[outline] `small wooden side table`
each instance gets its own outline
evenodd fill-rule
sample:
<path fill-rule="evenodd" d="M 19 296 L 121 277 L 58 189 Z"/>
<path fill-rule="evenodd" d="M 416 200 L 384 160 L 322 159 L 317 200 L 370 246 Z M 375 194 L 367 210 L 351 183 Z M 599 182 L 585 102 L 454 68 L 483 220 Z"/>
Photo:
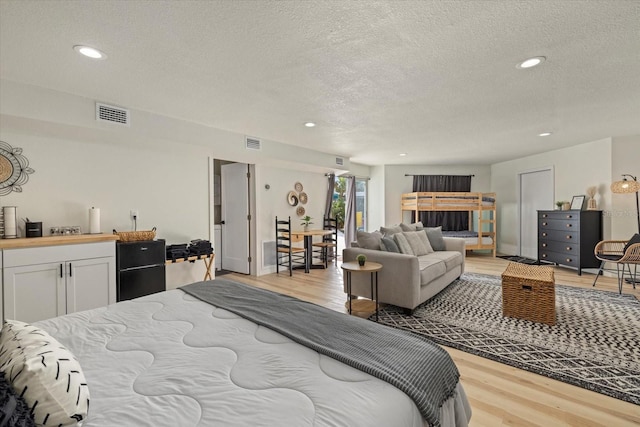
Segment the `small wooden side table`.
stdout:
<path fill-rule="evenodd" d="M 352 311 L 351 276 L 353 272 L 361 272 L 370 273 L 371 293 L 371 300 L 375 300 L 375 305 L 376 323 L 378 320 L 379 309 L 378 298 L 378 271 L 382 270 L 383 265 L 375 262 L 366 262 L 365 265 L 361 266 L 356 262 L 344 262 L 341 267 L 346 273 L 346 278 L 345 276 L 348 297 L 349 305 L 349 315 Z M 375 295 L 374 292 L 374 285 L 375 287 Z"/>

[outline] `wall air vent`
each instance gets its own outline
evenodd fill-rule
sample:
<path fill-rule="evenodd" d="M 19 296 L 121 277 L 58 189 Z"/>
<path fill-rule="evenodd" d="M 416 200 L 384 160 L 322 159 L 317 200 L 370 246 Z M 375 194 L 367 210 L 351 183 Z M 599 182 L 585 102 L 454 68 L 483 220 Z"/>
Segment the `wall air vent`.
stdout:
<path fill-rule="evenodd" d="M 245 137 L 246 147 L 246 149 L 253 150 L 261 150 L 261 140 L 253 137 Z"/>
<path fill-rule="evenodd" d="M 342 165 L 340 166 L 344 165 L 344 159 L 339 157 L 336 157 L 336 165 Z"/>
<path fill-rule="evenodd" d="M 109 105 L 96 102 L 96 120 L 99 121 L 114 123 L 122 125 L 129 126 L 130 124 L 130 115 L 129 110 L 119 107 Z"/>

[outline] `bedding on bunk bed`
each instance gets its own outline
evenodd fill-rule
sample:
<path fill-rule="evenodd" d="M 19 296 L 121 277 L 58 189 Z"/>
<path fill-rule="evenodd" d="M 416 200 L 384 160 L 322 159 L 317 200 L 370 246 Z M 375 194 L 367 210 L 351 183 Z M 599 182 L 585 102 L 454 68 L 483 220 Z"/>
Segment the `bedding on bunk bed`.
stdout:
<path fill-rule="evenodd" d="M 190 285 L 182 290 L 169 291 L 36 323 L 70 350 L 80 362 L 91 393 L 91 409 L 82 427 L 121 426 L 174 426 L 251 425 L 446 426 L 467 426 L 471 411 L 455 367 L 444 350 L 417 336 L 313 305 L 293 298 L 229 281 L 219 280 Z"/>
<path fill-rule="evenodd" d="M 464 239 L 467 246 L 472 245 L 476 245 L 478 242 L 478 232 L 471 230 L 462 230 L 458 231 L 442 231 L 443 237 L 451 237 L 460 238 Z M 491 237 L 483 236 L 481 241 L 483 245 L 489 245 L 493 244 L 493 238 Z"/>

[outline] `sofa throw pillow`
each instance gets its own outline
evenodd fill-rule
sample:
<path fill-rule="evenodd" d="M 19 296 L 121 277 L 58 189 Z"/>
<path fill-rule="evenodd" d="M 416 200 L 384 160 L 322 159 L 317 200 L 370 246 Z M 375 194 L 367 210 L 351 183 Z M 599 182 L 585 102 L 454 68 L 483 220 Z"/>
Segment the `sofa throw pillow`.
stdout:
<path fill-rule="evenodd" d="M 401 233 L 397 233 L 393 234 L 393 238 L 397 245 L 400 251 L 400 253 L 410 255 L 415 255 L 404 233 L 400 232 Z"/>
<path fill-rule="evenodd" d="M 432 247 L 434 251 L 442 251 L 446 250 L 446 247 L 442 232 L 442 227 L 440 226 L 438 227 L 428 227 L 424 228 L 424 230 Z"/>
<path fill-rule="evenodd" d="M 358 247 L 366 249 L 380 250 L 380 241 L 383 235 L 377 230 L 371 233 L 362 231 L 357 231 L 357 239 Z"/>
<path fill-rule="evenodd" d="M 72 353 L 42 329 L 19 321 L 7 320 L 0 331 L 0 371 L 9 379 L 15 392 L 23 397 L 33 414 L 35 424 L 45 426 L 76 426 L 87 417 L 89 405 L 89 392 L 86 380 L 79 363 Z"/>
<path fill-rule="evenodd" d="M 420 231 L 424 229 L 422 222 L 419 222 L 410 224 L 402 223 L 401 222 L 400 226 L 402 229 L 402 231 Z"/>
<path fill-rule="evenodd" d="M 381 244 L 380 249 L 384 251 L 398 253 L 400 253 L 400 250 L 398 246 L 392 237 L 383 237 L 381 240 Z"/>
<path fill-rule="evenodd" d="M 0 374 L 0 426 L 23 427 L 36 427 L 31 413 L 28 406 L 22 397 L 18 396 L 9 382 L 5 378 L 3 374 Z"/>
<path fill-rule="evenodd" d="M 434 252 L 430 244 L 426 235 L 423 231 L 414 231 L 412 232 L 404 232 L 402 233 L 406 238 L 413 251 L 414 255 L 419 256 L 426 255 L 430 253 Z"/>
<path fill-rule="evenodd" d="M 395 226 L 385 227 L 380 227 L 380 230 L 384 237 L 389 237 L 397 233 L 399 233 L 403 231 L 400 225 L 393 225 Z"/>
<path fill-rule="evenodd" d="M 640 243 L 640 234 L 637 233 L 632 236 L 632 237 L 627 243 L 624 248 L 623 253 L 626 253 L 627 250 L 631 245 L 635 244 Z"/>

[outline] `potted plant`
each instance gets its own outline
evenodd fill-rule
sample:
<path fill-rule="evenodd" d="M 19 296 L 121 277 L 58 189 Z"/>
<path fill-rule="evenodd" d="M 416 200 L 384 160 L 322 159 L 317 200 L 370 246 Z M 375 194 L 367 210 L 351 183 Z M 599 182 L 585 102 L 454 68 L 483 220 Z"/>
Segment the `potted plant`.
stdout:
<path fill-rule="evenodd" d="M 564 202 L 562 201 L 556 201 L 557 210 L 561 210 L 563 206 Z"/>
<path fill-rule="evenodd" d="M 312 219 L 313 218 L 307 215 L 308 216 L 304 216 L 302 219 L 301 225 L 305 226 L 304 227 L 304 231 L 307 231 L 309 225 L 313 224 L 313 222 L 311 222 Z"/>
<path fill-rule="evenodd" d="M 364 266 L 365 265 L 366 257 L 364 254 L 360 254 L 356 256 L 356 260 L 357 260 L 359 265 L 362 266 Z"/>

